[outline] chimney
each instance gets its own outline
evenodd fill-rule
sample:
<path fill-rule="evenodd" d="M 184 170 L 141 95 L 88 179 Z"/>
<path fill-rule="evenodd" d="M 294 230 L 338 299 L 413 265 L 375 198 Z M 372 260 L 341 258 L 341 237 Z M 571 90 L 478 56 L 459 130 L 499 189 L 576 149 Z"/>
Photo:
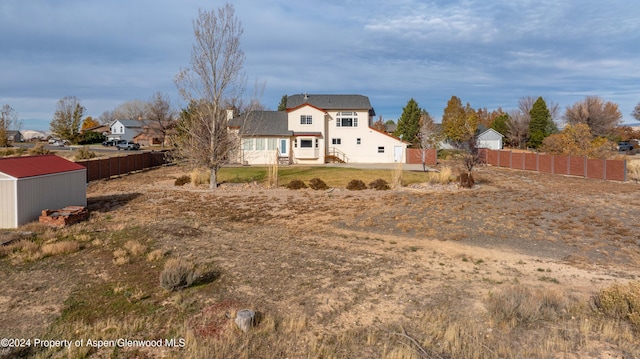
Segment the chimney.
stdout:
<path fill-rule="evenodd" d="M 233 108 L 231 108 L 226 110 L 227 114 L 227 121 L 232 120 L 234 116 L 234 112 Z"/>

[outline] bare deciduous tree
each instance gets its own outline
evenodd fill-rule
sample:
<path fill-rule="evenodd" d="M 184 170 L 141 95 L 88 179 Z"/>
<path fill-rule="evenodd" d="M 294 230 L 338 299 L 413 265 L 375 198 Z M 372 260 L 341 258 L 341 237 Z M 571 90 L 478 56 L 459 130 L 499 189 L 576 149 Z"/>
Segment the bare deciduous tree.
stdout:
<path fill-rule="evenodd" d="M 508 130 L 508 137 L 511 144 L 516 147 L 521 148 L 526 142 L 528 136 L 529 130 L 530 116 L 529 112 L 524 112 L 519 109 L 518 110 L 514 110 L 509 113 L 510 120 L 507 124 Z"/>
<path fill-rule="evenodd" d="M 9 136 L 8 131 L 10 131 L 14 126 L 18 124 L 18 115 L 16 111 L 9 105 L 5 103 L 0 110 L 0 147 L 7 147 L 9 144 Z"/>
<path fill-rule="evenodd" d="M 567 124 L 574 125 L 582 123 L 588 125 L 593 135 L 598 136 L 606 136 L 612 134 L 616 126 L 620 124 L 622 118 L 622 114 L 618 109 L 618 105 L 608 101 L 606 102 L 598 96 L 587 96 L 584 100 L 567 107 L 564 118 Z"/>
<path fill-rule="evenodd" d="M 632 115 L 635 119 L 640 120 L 640 101 L 635 107 L 633 113 L 632 111 Z"/>
<path fill-rule="evenodd" d="M 98 118 L 99 122 L 103 125 L 108 125 L 112 122 L 117 119 L 113 111 L 104 111 Z"/>
<path fill-rule="evenodd" d="M 53 120 L 50 123 L 51 132 L 61 138 L 76 143 L 80 135 L 79 131 L 83 116 L 86 109 L 80 104 L 80 100 L 74 96 L 67 96 L 58 101 Z"/>
<path fill-rule="evenodd" d="M 243 66 L 245 57 L 240 45 L 240 38 L 243 32 L 241 24 L 235 15 L 234 7 L 230 4 L 226 4 L 217 10 L 207 11 L 199 10 L 198 16 L 193 23 L 195 41 L 191 53 L 190 68 L 182 70 L 175 78 L 180 94 L 190 105 L 188 110 L 184 112 L 179 124 L 179 136 L 177 136 L 177 155 L 196 166 L 206 167 L 211 170 L 210 181 L 210 189 L 217 188 L 217 172 L 233 150 L 237 143 L 228 132 L 227 125 L 228 120 L 225 105 L 232 104 L 241 97 L 245 90 L 246 82 Z"/>
<path fill-rule="evenodd" d="M 120 105 L 113 111 L 112 115 L 117 119 L 139 120 L 143 120 L 147 118 L 149 113 L 148 103 L 144 101 L 135 99 L 137 100 L 133 100 L 125 102 Z"/>
<path fill-rule="evenodd" d="M 167 133 L 174 123 L 176 115 L 175 111 L 172 107 L 168 96 L 157 91 L 151 98 L 148 103 L 148 113 L 146 118 L 144 121 L 147 126 L 149 126 L 150 130 L 158 133 L 161 137 L 162 146 L 164 147 Z"/>
<path fill-rule="evenodd" d="M 418 134 L 419 144 L 421 152 L 421 158 L 423 166 L 423 171 L 426 172 L 426 154 L 429 149 L 433 149 L 437 152 L 437 147 L 438 143 L 443 139 L 433 119 L 430 115 L 426 110 L 422 110 L 420 117 L 420 126 Z"/>

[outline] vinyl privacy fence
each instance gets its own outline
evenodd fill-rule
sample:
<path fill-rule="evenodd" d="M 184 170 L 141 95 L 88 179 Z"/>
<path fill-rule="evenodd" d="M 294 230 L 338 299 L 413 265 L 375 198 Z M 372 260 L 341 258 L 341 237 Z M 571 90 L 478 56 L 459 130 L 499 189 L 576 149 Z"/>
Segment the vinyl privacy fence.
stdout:
<path fill-rule="evenodd" d="M 76 163 L 82 165 L 87 169 L 86 174 L 86 181 L 88 182 L 122 175 L 133 172 L 164 165 L 170 162 L 167 152 L 145 152 L 143 153 L 99 159 L 95 159 L 78 161 Z"/>
<path fill-rule="evenodd" d="M 496 150 L 482 149 L 480 153 L 483 159 L 490 165 L 515 169 L 535 171 L 543 173 L 578 176 L 587 178 L 608 180 L 623 181 L 627 181 L 627 160 L 621 160 L 591 159 L 585 157 L 567 156 L 520 152 L 515 152 L 508 150 Z"/>

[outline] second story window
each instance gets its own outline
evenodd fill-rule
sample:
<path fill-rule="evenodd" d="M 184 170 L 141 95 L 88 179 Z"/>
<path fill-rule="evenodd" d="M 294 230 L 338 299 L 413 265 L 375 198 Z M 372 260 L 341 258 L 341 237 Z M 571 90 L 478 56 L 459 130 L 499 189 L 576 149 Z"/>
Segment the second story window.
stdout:
<path fill-rule="evenodd" d="M 311 125 L 312 123 L 312 116 L 310 115 L 301 115 L 300 118 L 300 124 L 305 125 Z"/>
<path fill-rule="evenodd" d="M 339 112 L 338 114 L 337 112 L 336 123 L 336 127 L 358 127 L 358 122 L 357 113 L 355 112 Z"/>

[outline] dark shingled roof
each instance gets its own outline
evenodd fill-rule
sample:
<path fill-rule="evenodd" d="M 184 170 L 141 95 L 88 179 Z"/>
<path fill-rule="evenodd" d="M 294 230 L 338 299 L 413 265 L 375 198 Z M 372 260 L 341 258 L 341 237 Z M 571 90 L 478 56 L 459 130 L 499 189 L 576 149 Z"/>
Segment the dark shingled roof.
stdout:
<path fill-rule="evenodd" d="M 328 95 L 306 94 L 298 94 L 287 97 L 287 109 L 295 108 L 307 103 L 318 108 L 325 110 L 373 110 L 368 97 L 361 95 Z"/>
<path fill-rule="evenodd" d="M 246 116 L 239 116 L 235 117 L 229 121 L 229 127 L 240 127 L 240 134 L 246 136 L 291 136 L 293 132 L 288 130 L 288 114 L 284 111 L 255 111 Z"/>

